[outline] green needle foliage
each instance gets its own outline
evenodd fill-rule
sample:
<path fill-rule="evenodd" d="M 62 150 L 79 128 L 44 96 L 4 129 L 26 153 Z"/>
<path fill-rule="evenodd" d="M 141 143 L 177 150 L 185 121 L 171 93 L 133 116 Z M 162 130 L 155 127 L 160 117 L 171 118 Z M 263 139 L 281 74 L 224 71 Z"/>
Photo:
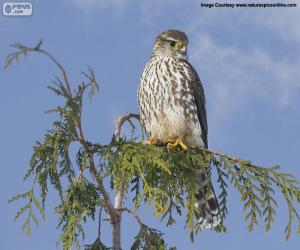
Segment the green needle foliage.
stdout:
<path fill-rule="evenodd" d="M 155 229 L 147 227 L 147 226 L 142 224 L 139 232 L 135 238 L 135 240 L 131 248 L 131 250 L 140 250 L 138 249 L 153 250 L 151 249 L 163 250 L 167 248 L 167 246 L 162 238 L 163 233 Z M 171 246 L 170 250 L 175 248 L 173 248 Z"/>
<path fill-rule="evenodd" d="M 153 206 L 155 216 L 160 216 L 167 226 L 174 224 L 176 218 L 175 214 L 186 217 L 186 228 L 190 231 L 192 240 L 195 233 L 199 233 L 196 220 L 197 209 L 194 205 L 199 188 L 199 175 L 204 172 L 210 176 L 211 171 L 215 171 L 220 192 L 219 196 L 220 214 L 223 222 L 214 230 L 218 232 L 226 232 L 224 221 L 227 214 L 227 188 L 230 183 L 240 194 L 242 206 L 249 231 L 262 220 L 265 225 L 266 232 L 270 230 L 271 225 L 275 219 L 275 212 L 277 205 L 275 198 L 275 191 L 280 191 L 285 199 L 289 214 L 285 235 L 287 239 L 291 236 L 292 224 L 296 219 L 299 223 L 298 230 L 300 234 L 300 217 L 298 212 L 300 201 L 300 194 L 299 183 L 292 174 L 279 173 L 279 166 L 274 166 L 266 168 L 255 166 L 251 162 L 209 150 L 190 147 L 184 151 L 178 148 L 170 150 L 165 146 L 146 145 L 140 142 L 114 136 L 109 144 L 103 145 L 85 140 L 81 124 L 83 98 L 87 91 L 90 99 L 99 88 L 92 68 L 88 67 L 87 73 L 82 73 L 86 80 L 79 85 L 76 90 L 72 92 L 65 69 L 47 52 L 41 49 L 41 40 L 36 47 L 30 48 L 20 44 L 11 45 L 18 50 L 8 55 L 5 65 L 5 69 L 13 62 L 18 61 L 20 56 L 26 56 L 30 52 L 36 52 L 44 54 L 57 65 L 62 77 L 55 77 L 52 85 L 47 88 L 64 99 L 64 104 L 49 111 L 57 114 L 57 118 L 53 123 L 51 128 L 45 133 L 44 140 L 35 144 L 27 173 L 23 180 L 33 182 L 29 191 L 12 198 L 9 202 L 14 202 L 21 199 L 25 199 L 25 205 L 16 213 L 15 221 L 22 215 L 26 217 L 22 228 L 30 235 L 32 222 L 38 226 L 38 219 L 34 212 L 38 210 L 43 220 L 45 216 L 46 200 L 49 186 L 55 189 L 60 199 L 55 209 L 58 216 L 58 227 L 62 231 L 57 243 L 63 244 L 63 249 L 71 249 L 73 245 L 80 249 L 80 238 L 84 239 L 84 230 L 83 225 L 88 219 L 95 220 L 96 216 L 96 211 L 104 209 L 112 226 L 120 220 L 120 213 L 128 211 L 135 218 L 140 226 L 140 230 L 135 238 L 131 249 L 175 249 L 174 247 L 168 248 L 162 237 L 163 233 L 142 223 L 136 212 L 145 204 Z M 134 210 L 123 207 L 113 207 L 109 187 L 103 184 L 104 178 L 110 178 L 116 193 L 131 193 L 133 197 L 132 204 Z M 108 247 L 100 240 L 100 230 L 94 243 L 85 246 L 85 249 L 119 249 L 114 246 Z M 79 145 L 74 162 L 70 157 L 69 148 L 72 143 Z"/>

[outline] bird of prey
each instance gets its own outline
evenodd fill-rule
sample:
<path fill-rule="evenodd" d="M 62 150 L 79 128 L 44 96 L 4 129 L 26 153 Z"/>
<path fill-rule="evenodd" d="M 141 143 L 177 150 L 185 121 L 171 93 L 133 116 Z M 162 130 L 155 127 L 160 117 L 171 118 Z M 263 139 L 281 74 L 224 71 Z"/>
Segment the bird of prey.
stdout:
<path fill-rule="evenodd" d="M 188 61 L 187 51 L 188 39 L 184 32 L 177 30 L 169 30 L 159 34 L 156 38 L 151 57 L 145 66 L 141 76 L 137 94 L 138 100 L 141 125 L 149 139 L 148 143 L 155 144 L 160 143 L 167 144 L 169 148 L 180 146 L 183 150 L 192 145 L 197 147 L 208 148 L 208 142 L 207 138 L 208 130 L 204 91 L 199 77 L 192 65 Z M 195 205 L 199 210 L 197 225 L 200 230 L 210 228 L 214 228 L 220 223 L 219 208 L 217 200 L 208 173 L 203 173 L 199 178 L 200 188 Z"/>

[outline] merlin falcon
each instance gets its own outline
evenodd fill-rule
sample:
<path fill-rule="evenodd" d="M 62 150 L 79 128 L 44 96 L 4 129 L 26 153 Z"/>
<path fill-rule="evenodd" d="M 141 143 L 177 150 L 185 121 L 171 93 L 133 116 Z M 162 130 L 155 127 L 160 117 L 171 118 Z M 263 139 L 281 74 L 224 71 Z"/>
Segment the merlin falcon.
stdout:
<path fill-rule="evenodd" d="M 187 51 L 188 39 L 184 32 L 177 30 L 169 30 L 159 34 L 156 38 L 151 57 L 145 66 L 141 76 L 137 94 L 138 98 L 139 109 L 141 125 L 149 139 L 148 143 L 155 144 L 160 143 L 167 144 L 169 148 L 180 146 L 183 150 L 189 146 L 193 146 L 207 148 L 208 144 L 207 136 L 208 132 L 207 119 L 203 86 L 197 73 L 193 67 L 188 61 Z M 201 230 L 209 228 L 214 228 L 220 223 L 219 208 L 217 200 L 208 173 L 203 173 L 199 178 L 200 188 L 195 205 L 199 211 L 197 215 L 197 227 Z"/>

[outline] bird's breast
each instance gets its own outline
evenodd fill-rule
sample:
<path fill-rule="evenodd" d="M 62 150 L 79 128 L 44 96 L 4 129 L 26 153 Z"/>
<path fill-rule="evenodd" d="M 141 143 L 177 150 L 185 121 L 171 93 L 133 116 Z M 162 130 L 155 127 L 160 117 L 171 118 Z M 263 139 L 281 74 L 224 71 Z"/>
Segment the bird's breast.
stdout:
<path fill-rule="evenodd" d="M 196 136 L 200 137 L 201 131 L 199 123 L 197 119 L 197 114 L 193 94 L 187 83 L 188 76 L 185 71 L 184 66 L 173 60 L 168 59 L 150 63 L 146 66 L 142 75 L 138 93 L 139 105 L 142 125 L 145 129 L 148 136 L 151 137 L 157 137 L 160 141 L 164 143 L 169 139 L 181 138 L 184 141 L 189 145 L 196 144 L 195 138 Z"/>

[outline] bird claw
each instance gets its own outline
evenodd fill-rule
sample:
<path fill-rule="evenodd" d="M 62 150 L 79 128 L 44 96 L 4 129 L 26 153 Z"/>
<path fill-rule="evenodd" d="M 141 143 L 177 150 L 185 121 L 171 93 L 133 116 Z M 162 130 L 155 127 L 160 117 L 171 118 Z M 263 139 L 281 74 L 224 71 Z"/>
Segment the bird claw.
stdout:
<path fill-rule="evenodd" d="M 158 138 L 156 137 L 152 137 L 147 141 L 143 141 L 143 144 L 150 145 L 158 145 L 160 142 Z"/>
<path fill-rule="evenodd" d="M 183 150 L 187 150 L 187 146 L 183 143 L 181 139 L 177 138 L 179 139 L 171 139 L 167 140 L 167 145 L 168 149 L 173 149 L 177 147 L 178 146 L 180 146 Z"/>

